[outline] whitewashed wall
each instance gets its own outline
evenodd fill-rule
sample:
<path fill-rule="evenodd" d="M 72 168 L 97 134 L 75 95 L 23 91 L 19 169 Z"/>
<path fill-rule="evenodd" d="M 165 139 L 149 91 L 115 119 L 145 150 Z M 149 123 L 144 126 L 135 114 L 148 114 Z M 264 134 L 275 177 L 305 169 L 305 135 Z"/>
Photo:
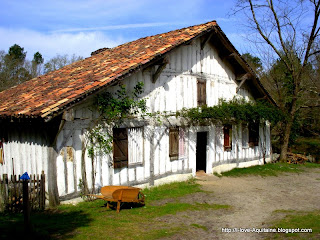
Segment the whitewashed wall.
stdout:
<path fill-rule="evenodd" d="M 249 148 L 241 146 L 241 126 L 233 126 L 233 142 L 232 151 L 223 151 L 223 135 L 222 126 L 194 127 L 186 128 L 187 150 L 186 157 L 171 161 L 169 157 L 169 131 L 166 125 L 159 126 L 144 124 L 143 129 L 143 146 L 141 154 L 141 164 L 129 164 L 129 168 L 114 169 L 112 165 L 112 154 L 97 158 L 93 170 L 91 161 L 86 154 L 85 158 L 88 184 L 90 188 L 92 181 L 91 173 L 95 174 L 95 186 L 100 187 L 104 185 L 139 184 L 147 183 L 154 179 L 182 173 L 190 173 L 195 174 L 196 164 L 196 137 L 198 131 L 208 131 L 207 159 L 206 172 L 211 173 L 214 166 L 229 163 L 237 163 L 246 161 L 261 160 L 261 154 L 260 147 Z M 139 81 L 144 83 L 144 92 L 142 97 L 146 99 L 148 112 L 175 112 L 184 108 L 197 107 L 197 77 L 206 80 L 207 105 L 212 106 L 217 104 L 220 97 L 229 100 L 237 95 L 247 98 L 252 97 L 245 88 L 236 93 L 237 84 L 235 80 L 235 75 L 228 62 L 222 61 L 219 57 L 217 51 L 208 43 L 201 52 L 200 47 L 200 40 L 196 40 L 191 44 L 180 47 L 170 53 L 167 57 L 169 63 L 155 83 L 152 83 L 152 75 L 156 70 L 158 65 L 136 73 L 122 81 L 130 92 Z M 73 162 L 69 162 L 61 154 L 57 160 L 59 188 L 60 195 L 70 194 L 75 191 L 76 185 L 81 177 L 81 141 L 84 125 L 74 123 L 66 125 L 59 138 L 60 143 L 75 125 L 79 126 L 72 138 L 68 142 L 75 150 Z M 75 122 L 93 118 L 97 115 L 90 107 L 90 101 L 83 105 L 77 106 L 73 111 Z M 107 90 L 114 93 L 118 87 L 111 87 Z M 131 152 L 137 151 L 130 148 L 129 144 L 129 160 Z M 271 145 L 268 139 L 266 147 Z"/>
<path fill-rule="evenodd" d="M 2 177 L 3 174 L 8 174 L 9 177 L 14 174 L 17 175 L 21 175 L 27 171 L 29 175 L 34 174 L 40 174 L 44 171 L 47 175 L 48 167 L 48 152 L 47 143 L 44 137 L 41 132 L 37 131 L 32 127 L 27 125 L 23 127 L 11 128 L 9 129 L 7 139 L 3 142 L 4 164 L 0 164 L 0 176 Z M 46 180 L 46 190 L 49 183 Z"/>
<path fill-rule="evenodd" d="M 171 175 L 195 174 L 196 166 L 196 153 L 197 131 L 208 131 L 207 161 L 206 170 L 209 174 L 215 166 L 232 163 L 239 163 L 249 161 L 261 160 L 261 145 L 253 148 L 243 147 L 241 143 L 241 126 L 233 126 L 233 142 L 232 151 L 226 152 L 223 148 L 223 135 L 222 126 L 186 127 L 185 131 L 186 141 L 186 155 L 172 162 L 169 157 L 169 135 L 168 124 L 160 125 L 153 123 L 146 123 L 142 121 L 129 126 L 134 127 L 142 127 L 143 141 L 143 146 L 139 151 L 141 162 L 129 164 L 129 168 L 114 169 L 112 165 L 112 154 L 105 156 L 99 156 L 92 162 L 86 151 L 83 155 L 82 149 L 85 144 L 85 132 L 92 120 L 97 117 L 97 113 L 92 106 L 92 98 L 68 111 L 70 117 L 57 138 L 57 148 L 59 152 L 57 159 L 57 179 L 59 195 L 64 197 L 79 192 L 79 180 L 83 178 L 81 170 L 81 163 L 84 156 L 86 175 L 89 188 L 93 185 L 98 188 L 105 185 L 120 185 L 152 184 L 158 179 L 165 178 Z M 197 107 L 197 78 L 205 79 L 206 83 L 207 106 L 212 106 L 217 104 L 220 97 L 229 100 L 237 95 L 247 98 L 251 97 L 247 89 L 241 89 L 236 93 L 237 84 L 235 80 L 235 75 L 229 63 L 220 59 L 216 50 L 211 44 L 206 44 L 203 50 L 200 50 L 200 40 L 198 39 L 187 45 L 182 46 L 169 53 L 167 57 L 169 62 L 156 81 L 152 83 L 152 74 L 156 71 L 157 66 L 140 71 L 123 80 L 129 91 L 141 80 L 144 84 L 144 91 L 142 97 L 146 99 L 148 112 L 175 112 L 184 108 Z M 35 136 L 16 132 L 14 138 L 4 145 L 5 159 L 11 159 L 12 157 L 18 161 L 15 167 L 15 171 L 35 173 L 39 173 L 47 168 L 47 153 L 46 146 Z M 267 150 L 266 156 L 270 156 L 270 127 L 260 128 Z M 6 160 L 6 164 L 0 167 L 0 174 L 9 173 L 12 169 L 10 161 Z M 107 91 L 112 92 L 116 91 L 117 87 L 110 87 Z M 137 161 L 136 155 L 129 161 Z M 129 149 L 129 155 L 136 150 Z M 129 136 L 129 142 L 135 140 Z"/>

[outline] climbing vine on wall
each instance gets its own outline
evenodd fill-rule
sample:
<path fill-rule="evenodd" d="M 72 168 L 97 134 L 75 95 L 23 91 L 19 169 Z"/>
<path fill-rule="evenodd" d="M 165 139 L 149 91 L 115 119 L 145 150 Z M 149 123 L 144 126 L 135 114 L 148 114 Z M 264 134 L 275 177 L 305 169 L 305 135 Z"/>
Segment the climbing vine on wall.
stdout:
<path fill-rule="evenodd" d="M 204 106 L 188 109 L 183 109 L 175 114 L 188 120 L 191 125 L 202 124 L 215 123 L 230 124 L 244 122 L 251 122 L 268 121 L 274 124 L 281 120 L 285 117 L 279 109 L 275 106 L 271 104 L 266 101 L 247 101 L 244 99 L 235 98 L 230 101 L 220 99 L 218 105 L 210 107 Z"/>
<path fill-rule="evenodd" d="M 112 140 L 113 142 L 112 132 L 109 126 L 116 127 L 122 123 L 123 119 L 139 114 L 144 114 L 146 111 L 146 99 L 138 99 L 139 95 L 143 94 L 144 89 L 143 86 L 144 86 L 143 82 L 138 82 L 135 86 L 132 92 L 127 92 L 125 85 L 119 85 L 119 89 L 114 93 L 106 92 L 99 95 L 97 97 L 94 104 L 97 108 L 100 114 L 98 118 L 94 123 L 92 127 L 89 129 L 87 138 L 88 142 L 87 147 L 89 156 L 93 159 L 96 154 L 109 154 L 112 150 Z"/>
<path fill-rule="evenodd" d="M 186 119 L 190 125 L 219 124 L 233 124 L 243 122 L 251 122 L 268 121 L 274 124 L 284 118 L 284 115 L 274 106 L 265 101 L 246 101 L 242 99 L 235 98 L 230 101 L 220 100 L 218 105 L 210 107 L 204 106 L 188 109 L 183 109 L 175 113 L 169 112 L 165 112 L 147 113 L 146 99 L 138 99 L 144 90 L 142 82 L 138 82 L 132 91 L 128 92 L 125 85 L 119 85 L 119 89 L 114 93 L 106 92 L 97 96 L 95 100 L 95 106 L 99 112 L 99 116 L 88 129 L 86 138 L 87 142 L 86 147 L 88 154 L 92 161 L 92 190 L 94 193 L 95 173 L 94 165 L 96 166 L 95 161 L 97 160 L 96 156 L 112 153 L 112 146 L 113 138 L 112 133 L 112 128 L 120 126 L 124 119 L 140 115 L 140 116 L 157 120 L 158 124 L 161 124 L 161 118 L 166 118 L 174 115 Z M 84 186 L 84 193 L 88 193 L 88 188 L 85 180 L 81 186 Z M 87 179 L 84 174 L 83 179 Z"/>

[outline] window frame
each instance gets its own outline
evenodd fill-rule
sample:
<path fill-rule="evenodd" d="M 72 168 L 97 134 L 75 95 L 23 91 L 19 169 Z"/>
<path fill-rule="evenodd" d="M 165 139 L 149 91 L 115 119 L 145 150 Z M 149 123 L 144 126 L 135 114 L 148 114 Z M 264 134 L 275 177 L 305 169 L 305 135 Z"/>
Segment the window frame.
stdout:
<path fill-rule="evenodd" d="M 169 129 L 169 156 L 170 160 L 178 160 L 179 158 L 179 127 L 172 127 L 170 128 Z"/>
<path fill-rule="evenodd" d="M 260 128 L 259 123 L 250 123 L 248 127 L 249 129 L 249 147 L 252 147 L 259 146 L 259 132 Z"/>
<path fill-rule="evenodd" d="M 128 166 L 132 166 L 139 165 L 143 164 L 144 160 L 144 131 L 143 127 L 130 127 L 132 128 L 128 128 Z M 140 157 L 141 160 L 135 161 L 131 161 L 134 159 L 138 159 L 138 155 L 142 155 Z M 135 136 L 133 137 L 132 138 L 131 131 L 135 132 Z M 137 130 L 141 131 L 138 133 L 141 134 L 138 138 L 137 136 Z M 134 140 L 137 140 L 141 142 L 138 142 L 134 143 Z M 132 149 L 136 147 L 136 150 Z M 141 154 L 138 153 L 140 152 Z"/>
<path fill-rule="evenodd" d="M 206 81 L 201 79 L 197 79 L 197 106 L 203 106 L 207 104 L 206 87 Z"/>
<path fill-rule="evenodd" d="M 223 125 L 223 136 L 224 142 L 223 147 L 224 145 L 224 151 L 232 151 L 232 125 L 228 124 L 224 124 L 226 125 Z"/>
<path fill-rule="evenodd" d="M 126 128 L 113 128 L 113 165 L 114 169 L 120 169 L 118 168 L 128 167 L 128 129 Z M 122 156 L 120 156 L 120 151 L 122 154 Z"/>

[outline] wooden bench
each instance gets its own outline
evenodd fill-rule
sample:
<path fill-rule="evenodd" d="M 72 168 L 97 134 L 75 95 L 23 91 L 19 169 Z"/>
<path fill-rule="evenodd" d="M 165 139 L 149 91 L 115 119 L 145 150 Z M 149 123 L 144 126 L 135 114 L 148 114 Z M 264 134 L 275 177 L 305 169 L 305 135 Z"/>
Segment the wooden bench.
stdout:
<path fill-rule="evenodd" d="M 120 209 L 121 203 L 139 203 L 143 205 L 145 204 L 145 199 L 144 195 L 140 190 L 142 189 L 138 188 L 129 186 L 105 186 L 101 188 L 101 195 L 97 195 L 91 194 L 87 195 L 90 196 L 103 200 L 107 202 L 107 209 L 111 208 L 110 207 L 110 202 L 116 202 L 117 204 L 117 212 L 120 212 Z"/>

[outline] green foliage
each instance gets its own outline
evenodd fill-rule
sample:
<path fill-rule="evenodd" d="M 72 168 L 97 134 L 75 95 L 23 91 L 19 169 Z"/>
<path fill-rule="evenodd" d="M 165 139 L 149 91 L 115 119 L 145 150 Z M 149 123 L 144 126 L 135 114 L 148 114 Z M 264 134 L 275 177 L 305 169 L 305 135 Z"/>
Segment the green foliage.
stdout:
<path fill-rule="evenodd" d="M 144 113 L 146 110 L 146 103 L 145 99 L 137 100 L 138 96 L 143 93 L 143 82 L 138 82 L 134 89 L 131 93 L 127 93 L 125 85 L 119 85 L 120 89 L 117 90 L 115 94 L 108 92 L 99 95 L 96 99 L 96 105 L 104 120 L 108 123 L 128 117 L 128 116 L 137 114 L 140 112 Z"/>
<path fill-rule="evenodd" d="M 258 75 L 262 73 L 263 68 L 262 63 L 260 58 L 256 57 L 249 53 L 245 53 L 243 54 L 242 55 L 242 56 L 253 69 Z"/>
<path fill-rule="evenodd" d="M 184 109 L 178 112 L 177 111 L 177 116 L 183 117 L 189 120 L 191 124 L 198 124 L 217 123 L 228 124 L 243 122 L 254 122 L 265 121 L 267 120 L 273 124 L 283 119 L 284 117 L 281 111 L 276 107 L 265 101 L 248 102 L 243 99 L 238 99 L 234 98 L 232 101 L 226 101 L 220 98 L 219 104 L 215 106 L 211 107 L 203 106 L 195 108 L 188 109 Z"/>
<path fill-rule="evenodd" d="M 98 95 L 95 101 L 95 105 L 100 113 L 100 116 L 88 133 L 88 145 L 87 147 L 89 156 L 93 159 L 96 154 L 109 154 L 112 150 L 112 146 L 113 138 L 112 133 L 107 128 L 112 125 L 112 126 L 116 126 L 121 123 L 124 119 L 137 114 L 146 112 L 146 103 L 145 99 L 138 99 L 139 95 L 143 93 L 144 89 L 143 86 L 143 82 L 138 82 L 134 88 L 132 92 L 128 93 L 126 89 L 125 85 L 120 85 L 118 90 L 114 94 L 107 92 Z"/>
<path fill-rule="evenodd" d="M 11 58 L 11 60 L 16 62 L 17 63 L 22 64 L 24 61 L 26 56 L 26 52 L 24 52 L 24 48 L 23 48 L 16 44 L 14 44 L 14 45 L 10 47 L 8 53 L 7 57 L 10 58 Z"/>
<path fill-rule="evenodd" d="M 320 139 L 319 137 L 316 137 L 312 138 L 298 138 L 296 142 L 291 146 L 293 152 L 296 153 L 306 154 L 306 153 L 310 154 L 314 157 L 317 162 L 320 162 Z"/>
<path fill-rule="evenodd" d="M 92 128 L 91 129 L 88 135 L 88 138 L 89 144 L 87 148 L 88 150 L 88 154 L 92 159 L 97 154 L 107 154 L 111 152 L 112 150 L 112 136 L 100 123 Z"/>
<path fill-rule="evenodd" d="M 39 65 L 37 64 L 41 64 L 45 61 L 44 60 L 41 53 L 37 52 L 34 54 L 34 57 L 32 61 L 36 64 Z"/>
<path fill-rule="evenodd" d="M 296 173 L 303 172 L 305 168 L 305 167 L 312 168 L 320 168 L 320 164 L 308 163 L 304 164 L 306 165 L 292 164 L 278 162 L 276 163 L 270 163 L 263 165 L 259 165 L 251 167 L 245 168 L 237 168 L 233 169 L 230 171 L 222 173 L 221 176 L 232 177 L 238 177 L 251 175 L 258 176 L 266 177 L 267 176 L 277 176 L 278 174 L 285 173 Z"/>
<path fill-rule="evenodd" d="M 43 61 L 42 55 L 38 51 L 34 56 L 34 60 L 31 62 L 26 59 L 26 53 L 23 48 L 16 44 L 15 44 L 9 48 L 8 53 L 3 52 L 5 51 L 0 51 L 0 89 L 1 91 L 28 80 L 40 74 L 40 66 Z"/>

